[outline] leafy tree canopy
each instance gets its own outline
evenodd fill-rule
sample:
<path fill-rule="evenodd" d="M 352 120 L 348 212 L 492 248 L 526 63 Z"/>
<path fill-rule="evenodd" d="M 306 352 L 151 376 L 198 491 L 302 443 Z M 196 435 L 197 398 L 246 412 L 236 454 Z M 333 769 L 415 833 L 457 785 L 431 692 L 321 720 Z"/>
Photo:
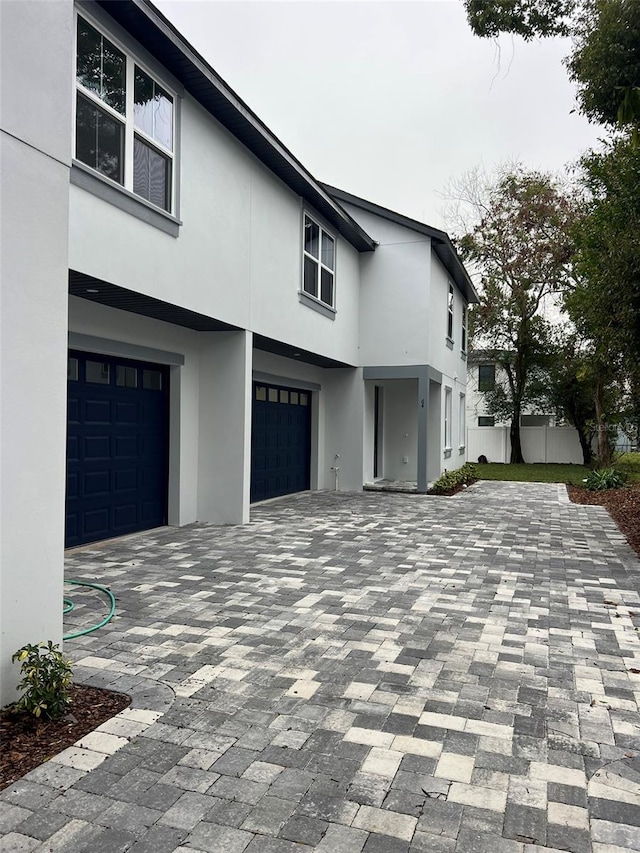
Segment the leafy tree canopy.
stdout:
<path fill-rule="evenodd" d="M 586 213 L 574 227 L 573 234 L 576 244 L 575 267 L 577 274 L 577 287 L 567 296 L 566 303 L 570 316 L 584 339 L 591 342 L 594 357 L 599 361 L 629 375 L 636 374 L 640 361 L 640 216 L 640 147 L 628 139 L 621 139 L 609 144 L 604 151 L 587 155 L 581 162 L 581 179 L 589 194 L 585 203 Z"/>
<path fill-rule="evenodd" d="M 578 101 L 582 112 L 592 121 L 609 125 L 637 123 L 640 119 L 640 2 L 636 0 L 591 0 L 581 5 L 572 33 L 574 40 L 574 50 L 566 62 L 571 80 L 577 84 Z"/>
<path fill-rule="evenodd" d="M 473 32 L 478 36 L 495 38 L 502 33 L 518 35 L 528 41 L 536 37 L 572 36 L 574 48 L 566 61 L 570 79 L 577 84 L 579 109 L 592 121 L 610 125 L 640 125 L 640 2 L 636 0 L 496 0 L 463 0 L 468 21 Z"/>
<path fill-rule="evenodd" d="M 569 31 L 569 20 L 576 6 L 576 0 L 503 0 L 499 2 L 492 0 L 464 0 L 468 21 L 474 33 L 481 37 L 496 37 L 501 33 L 509 33 L 521 36 L 527 41 L 539 36 L 567 35 Z"/>

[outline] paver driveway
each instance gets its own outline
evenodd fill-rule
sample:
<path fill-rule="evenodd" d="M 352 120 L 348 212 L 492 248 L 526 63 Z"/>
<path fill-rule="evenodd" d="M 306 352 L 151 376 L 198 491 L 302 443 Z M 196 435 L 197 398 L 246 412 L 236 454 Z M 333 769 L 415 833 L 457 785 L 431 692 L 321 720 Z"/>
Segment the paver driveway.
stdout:
<path fill-rule="evenodd" d="M 107 583 L 118 598 L 117 617 L 101 631 L 66 644 L 82 680 L 134 692 L 134 706 L 0 795 L 1 850 L 65 853 L 207 851 L 211 853 L 420 853 L 532 853 L 543 850 L 606 853 L 640 850 L 640 638 L 639 563 L 603 509 L 568 504 L 564 487 L 484 482 L 453 499 L 401 495 L 317 493 L 257 507 L 247 527 L 164 529 L 70 555 L 68 576 Z M 75 619 L 95 619 L 97 600 L 80 591 Z"/>

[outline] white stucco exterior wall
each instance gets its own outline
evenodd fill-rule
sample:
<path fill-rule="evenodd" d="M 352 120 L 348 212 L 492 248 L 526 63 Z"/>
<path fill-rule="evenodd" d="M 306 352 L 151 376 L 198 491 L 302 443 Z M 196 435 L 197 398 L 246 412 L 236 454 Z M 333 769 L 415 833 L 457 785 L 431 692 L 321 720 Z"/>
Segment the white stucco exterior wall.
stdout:
<path fill-rule="evenodd" d="M 374 253 L 363 253 L 360 257 L 360 365 L 408 365 L 428 363 L 428 343 L 431 330 L 430 279 L 431 242 L 429 238 L 410 229 L 387 220 L 349 204 L 344 204 L 345 208 L 373 239 L 379 243 Z"/>
<path fill-rule="evenodd" d="M 54 3 L 9 0 L 0 4 L 2 115 L 0 148 L 1 205 L 0 386 L 1 392 L 0 529 L 0 707 L 15 700 L 20 667 L 11 664 L 11 656 L 21 645 L 47 640 L 61 642 L 62 631 L 64 490 L 65 486 L 67 280 L 70 93 L 73 36 L 71 3 L 64 0 Z"/>
<path fill-rule="evenodd" d="M 183 96 L 180 112 L 180 227 L 177 239 L 78 186 L 71 186 L 70 219 L 70 268 L 248 330 L 351 364 L 358 363 L 359 288 L 359 252 L 327 226 L 336 239 L 336 312 L 332 320 L 301 303 L 297 297 L 302 285 L 302 216 L 305 209 L 323 225 L 327 224 L 188 95 Z"/>
<path fill-rule="evenodd" d="M 250 466 L 251 458 L 251 399 L 252 333 L 240 332 L 201 333 L 199 433 L 198 440 L 198 521 L 220 524 L 243 524 L 249 521 Z"/>

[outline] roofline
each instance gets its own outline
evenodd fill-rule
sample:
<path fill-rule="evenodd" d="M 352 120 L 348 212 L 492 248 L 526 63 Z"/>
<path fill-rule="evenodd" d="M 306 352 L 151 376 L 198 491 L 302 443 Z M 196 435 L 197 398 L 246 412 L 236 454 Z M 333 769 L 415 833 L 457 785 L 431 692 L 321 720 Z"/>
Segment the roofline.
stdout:
<path fill-rule="evenodd" d="M 358 251 L 366 252 L 375 250 L 375 242 L 310 173 L 233 90 L 226 83 L 165 16 L 148 0 L 93 0 L 164 65 L 192 96 L 271 171 L 296 193 L 316 209 Z"/>
<path fill-rule="evenodd" d="M 452 278 L 469 303 L 478 303 L 480 299 L 468 273 L 449 236 L 446 232 L 432 227 L 426 224 L 334 187 L 324 183 L 323 187 L 333 198 L 340 202 L 347 203 L 429 237 L 434 244 L 434 250 Z"/>

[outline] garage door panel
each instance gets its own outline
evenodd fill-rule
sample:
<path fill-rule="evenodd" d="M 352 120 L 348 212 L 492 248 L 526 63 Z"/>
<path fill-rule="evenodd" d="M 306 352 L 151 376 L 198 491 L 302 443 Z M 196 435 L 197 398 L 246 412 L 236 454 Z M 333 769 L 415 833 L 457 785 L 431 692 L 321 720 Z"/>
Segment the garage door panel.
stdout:
<path fill-rule="evenodd" d="M 78 399 L 71 396 L 69 396 L 67 400 L 67 417 L 68 423 L 73 424 L 79 423 L 80 412 L 79 411 L 80 408 Z"/>
<path fill-rule="evenodd" d="M 139 423 L 139 405 L 132 402 L 121 403 L 116 401 L 115 405 L 114 420 L 117 425 L 131 425 Z"/>
<path fill-rule="evenodd" d="M 157 501 L 146 501 L 141 504 L 141 520 L 145 522 L 150 519 L 156 518 L 161 509 L 160 503 Z"/>
<path fill-rule="evenodd" d="M 78 497 L 79 491 L 79 477 L 77 472 L 71 472 L 67 474 L 66 483 L 66 495 L 72 498 Z"/>
<path fill-rule="evenodd" d="M 73 461 L 79 461 L 79 440 L 77 436 L 68 434 L 67 439 L 67 458 L 68 462 Z"/>
<path fill-rule="evenodd" d="M 83 437 L 82 444 L 82 460 L 103 460 L 111 458 L 111 443 L 109 435 L 92 435 Z"/>
<path fill-rule="evenodd" d="M 138 443 L 138 437 L 135 435 L 116 435 L 114 445 L 114 459 L 119 460 L 135 458 L 139 456 Z"/>
<path fill-rule="evenodd" d="M 113 487 L 116 493 L 120 493 L 124 491 L 128 491 L 136 489 L 138 484 L 138 471 L 136 467 L 132 467 L 130 468 L 122 468 L 114 470 L 114 482 Z"/>
<path fill-rule="evenodd" d="M 82 526 L 82 530 L 84 534 L 93 535 L 108 536 L 110 529 L 110 519 L 109 508 L 102 507 L 97 509 L 85 511 L 81 516 Z"/>
<path fill-rule="evenodd" d="M 167 505 L 168 453 L 168 370 L 160 365 L 73 351 L 70 361 L 75 367 L 69 371 L 68 408 L 66 542 L 67 547 L 166 524 Z M 145 369 L 154 378 L 153 389 L 145 391 L 139 379 Z"/>
<path fill-rule="evenodd" d="M 99 425 L 110 424 L 112 420 L 111 405 L 110 400 L 100 400 L 92 399 L 84 401 L 83 422 L 87 425 Z"/>
<path fill-rule="evenodd" d="M 83 481 L 83 492 L 85 497 L 94 497 L 100 495 L 104 495 L 109 493 L 111 485 L 110 470 L 103 470 L 101 471 L 88 472 L 84 474 Z"/>
<path fill-rule="evenodd" d="M 310 406 L 301 404 L 301 398 L 308 402 L 308 392 L 255 383 L 253 393 L 252 424 L 252 457 L 251 500 L 255 501 L 308 489 L 310 485 L 310 458 L 311 436 Z"/>

